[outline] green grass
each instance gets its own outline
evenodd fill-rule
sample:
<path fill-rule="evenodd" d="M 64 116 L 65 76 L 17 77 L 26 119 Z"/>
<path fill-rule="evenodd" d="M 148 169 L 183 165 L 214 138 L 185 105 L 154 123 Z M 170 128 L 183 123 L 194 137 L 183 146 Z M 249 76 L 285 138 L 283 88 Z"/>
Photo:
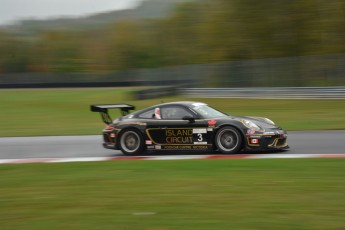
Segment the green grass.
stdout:
<path fill-rule="evenodd" d="M 0 230 L 18 229 L 25 230 L 66 229 L 83 230 L 92 229 L 113 230 L 160 229 L 164 230 L 183 229 L 204 230 L 245 229 L 283 230 L 300 229 L 345 229 L 345 191 L 344 176 L 345 160 L 333 159 L 274 159 L 248 160 L 196 160 L 174 161 L 130 161 L 75 163 L 13 165 L 0 165 Z"/>
<path fill-rule="evenodd" d="M 100 117 L 97 113 L 91 113 L 88 105 L 96 103 L 128 103 L 136 105 L 138 110 L 157 103 L 179 100 L 190 100 L 203 101 L 218 109 L 233 115 L 248 115 L 269 117 L 279 125 L 288 130 L 311 130 L 334 129 L 345 129 L 345 100 L 275 100 L 241 99 L 211 99 L 168 97 L 159 99 L 143 100 L 134 100 L 130 93 L 135 89 L 123 88 L 108 88 L 104 89 L 52 89 L 30 90 L 0 90 L 0 103 L 1 107 L 0 120 L 0 136 L 69 135 L 98 134 L 103 127 Z M 112 115 L 115 116 L 120 114 L 118 112 Z"/>

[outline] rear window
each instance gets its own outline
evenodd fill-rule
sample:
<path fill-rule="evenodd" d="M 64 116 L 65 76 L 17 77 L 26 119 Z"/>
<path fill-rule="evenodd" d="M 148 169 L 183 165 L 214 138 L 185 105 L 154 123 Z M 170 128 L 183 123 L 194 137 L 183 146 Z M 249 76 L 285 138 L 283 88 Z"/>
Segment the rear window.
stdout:
<path fill-rule="evenodd" d="M 152 119 L 154 114 L 154 109 L 150 109 L 150 110 L 144 112 L 138 115 L 139 118 Z"/>

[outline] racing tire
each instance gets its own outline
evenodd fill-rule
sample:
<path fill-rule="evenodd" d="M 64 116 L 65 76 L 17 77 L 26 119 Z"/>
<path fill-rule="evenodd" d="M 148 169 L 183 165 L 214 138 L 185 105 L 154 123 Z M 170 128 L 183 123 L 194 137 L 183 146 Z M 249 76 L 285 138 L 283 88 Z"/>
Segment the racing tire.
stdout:
<path fill-rule="evenodd" d="M 228 154 L 233 154 L 239 152 L 242 146 L 242 137 L 240 133 L 236 128 L 232 127 L 223 127 L 216 133 L 215 138 L 215 144 L 218 150 L 223 153 Z"/>
<path fill-rule="evenodd" d="M 136 130 L 132 129 L 128 129 L 121 133 L 119 140 L 119 145 L 120 149 L 124 155 L 131 156 L 137 155 L 137 154 L 141 153 L 144 149 L 144 141 L 142 136 L 140 132 Z"/>

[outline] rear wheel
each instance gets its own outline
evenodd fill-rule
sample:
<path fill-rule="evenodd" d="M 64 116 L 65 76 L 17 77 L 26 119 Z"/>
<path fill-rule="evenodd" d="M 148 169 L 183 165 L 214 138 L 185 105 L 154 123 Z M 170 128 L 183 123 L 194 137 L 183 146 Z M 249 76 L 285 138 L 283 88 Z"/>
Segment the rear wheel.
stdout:
<path fill-rule="evenodd" d="M 230 154 L 236 153 L 241 149 L 242 143 L 242 137 L 240 133 L 236 128 L 232 127 L 223 127 L 216 133 L 215 140 L 215 144 L 218 149 L 223 153 Z"/>
<path fill-rule="evenodd" d="M 143 140 L 142 136 L 139 131 L 134 130 L 130 129 L 132 130 L 125 130 L 120 136 L 120 148 L 124 155 L 136 155 L 142 152 L 144 148 Z"/>

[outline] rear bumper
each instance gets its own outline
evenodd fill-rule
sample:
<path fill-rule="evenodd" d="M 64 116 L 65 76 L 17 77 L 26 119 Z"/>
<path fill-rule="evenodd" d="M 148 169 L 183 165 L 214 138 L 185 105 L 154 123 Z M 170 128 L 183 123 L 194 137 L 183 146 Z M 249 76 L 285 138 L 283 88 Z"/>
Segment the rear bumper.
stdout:
<path fill-rule="evenodd" d="M 117 141 L 116 136 L 117 138 L 117 134 L 111 131 L 105 131 L 107 132 L 103 132 L 103 147 L 107 149 L 119 150 L 117 149 L 119 149 L 116 144 Z"/>

